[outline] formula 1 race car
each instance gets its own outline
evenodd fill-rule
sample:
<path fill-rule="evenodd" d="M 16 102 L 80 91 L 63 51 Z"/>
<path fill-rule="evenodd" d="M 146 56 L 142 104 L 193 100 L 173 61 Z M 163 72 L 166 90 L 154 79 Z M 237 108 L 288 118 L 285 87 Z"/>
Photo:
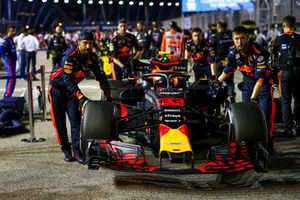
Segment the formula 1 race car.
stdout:
<path fill-rule="evenodd" d="M 227 92 L 224 86 L 215 89 L 209 80 L 196 81 L 192 84 L 188 83 L 189 77 L 184 71 L 184 64 L 180 61 L 166 61 L 154 59 L 143 68 L 140 64 L 137 68 L 150 69 L 151 73 L 146 73 L 137 78 L 135 77 L 129 78 L 125 81 L 111 81 L 113 103 L 102 101 L 90 101 L 84 106 L 81 127 L 81 151 L 86 157 L 86 163 L 89 169 L 97 169 L 101 166 L 124 171 L 185 174 L 190 173 L 225 173 L 236 172 L 254 168 L 259 169 L 266 169 L 268 153 L 265 149 L 267 142 L 266 122 L 263 113 L 256 103 L 235 103 L 228 106 L 224 114 L 218 112 L 220 105 L 227 99 Z M 203 148 L 208 153 L 202 157 Z M 125 142 L 125 138 L 131 138 L 131 142 Z M 205 144 L 201 141 L 214 141 Z"/>

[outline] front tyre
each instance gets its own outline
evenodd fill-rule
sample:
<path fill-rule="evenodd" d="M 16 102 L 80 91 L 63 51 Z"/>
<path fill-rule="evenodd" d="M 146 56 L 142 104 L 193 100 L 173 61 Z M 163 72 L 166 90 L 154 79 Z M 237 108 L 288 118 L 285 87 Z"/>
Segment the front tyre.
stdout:
<path fill-rule="evenodd" d="M 85 156 L 88 145 L 88 140 L 91 139 L 99 140 L 102 139 L 109 141 L 108 142 L 114 139 L 117 139 L 115 120 L 114 114 L 115 110 L 114 104 L 110 102 L 100 101 L 90 101 L 85 105 L 81 121 L 80 142 L 80 149 L 83 155 Z"/>
<path fill-rule="evenodd" d="M 265 169 L 267 165 L 268 153 L 266 150 L 267 142 L 267 126 L 265 117 L 263 112 L 260 108 L 258 104 L 254 103 L 249 103 L 242 102 L 230 104 L 227 110 L 225 115 L 229 122 L 229 127 L 228 142 L 235 142 L 239 145 L 246 145 L 249 157 L 254 161 L 257 168 L 261 168 Z"/>

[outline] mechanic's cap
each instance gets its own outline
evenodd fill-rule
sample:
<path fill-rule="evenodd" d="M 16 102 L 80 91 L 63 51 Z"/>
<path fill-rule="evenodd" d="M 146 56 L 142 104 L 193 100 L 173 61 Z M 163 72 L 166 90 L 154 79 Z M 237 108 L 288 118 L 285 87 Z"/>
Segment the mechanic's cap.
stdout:
<path fill-rule="evenodd" d="M 79 35 L 78 40 L 93 40 L 94 42 L 95 37 L 94 39 L 94 34 L 90 31 L 86 30 L 82 30 L 84 31 L 81 31 Z"/>
<path fill-rule="evenodd" d="M 171 21 L 169 25 L 171 28 L 177 28 L 177 23 L 175 21 Z"/>

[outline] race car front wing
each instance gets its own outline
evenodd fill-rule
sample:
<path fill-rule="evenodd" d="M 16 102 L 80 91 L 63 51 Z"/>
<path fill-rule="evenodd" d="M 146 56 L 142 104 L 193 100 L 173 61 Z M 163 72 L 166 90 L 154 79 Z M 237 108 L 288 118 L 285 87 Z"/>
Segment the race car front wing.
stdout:
<path fill-rule="evenodd" d="M 231 143 L 227 145 L 213 146 L 210 150 L 208 156 L 208 161 L 200 166 L 196 167 L 192 166 L 191 168 L 168 168 L 158 167 L 161 165 L 150 165 L 146 162 L 144 150 L 141 145 L 130 144 L 118 141 L 112 141 L 108 142 L 105 140 L 88 140 L 88 146 L 86 152 L 86 163 L 89 169 L 97 169 L 101 166 L 116 170 L 124 171 L 156 173 L 173 174 L 188 174 L 211 173 L 233 173 L 253 169 L 254 167 L 253 161 L 248 157 L 246 145 L 239 145 L 235 143 Z"/>

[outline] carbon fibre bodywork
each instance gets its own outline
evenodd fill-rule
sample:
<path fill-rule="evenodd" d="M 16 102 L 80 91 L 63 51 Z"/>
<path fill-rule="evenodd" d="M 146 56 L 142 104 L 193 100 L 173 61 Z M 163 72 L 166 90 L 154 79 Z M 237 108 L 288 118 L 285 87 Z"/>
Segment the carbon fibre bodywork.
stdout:
<path fill-rule="evenodd" d="M 232 173 L 254 168 L 257 163 L 258 154 L 266 159 L 268 155 L 260 141 L 249 149 L 249 144 L 255 143 L 256 136 L 245 137 L 233 132 L 235 125 L 228 116 L 220 115 L 218 106 L 226 101 L 226 88 L 222 87 L 217 89 L 212 87 L 207 80 L 198 81 L 192 84 L 188 83 L 189 75 L 172 71 L 168 71 L 143 74 L 138 81 L 134 78 L 130 78 L 118 88 L 118 93 L 114 100 L 114 115 L 110 117 L 115 121 L 115 126 L 110 128 L 111 133 L 117 133 L 117 137 L 107 137 L 107 133 L 87 133 L 82 129 L 82 136 L 86 144 L 83 144 L 86 157 L 86 163 L 90 169 L 97 169 L 101 166 L 123 171 L 134 171 L 141 172 L 187 174 L 192 173 Z M 210 137 L 222 137 L 223 145 L 212 144 L 208 149 L 207 161 L 200 163 L 196 161 L 195 156 L 197 149 L 195 142 Z M 234 114 L 237 108 L 258 109 L 256 105 L 251 104 L 237 103 L 237 105 L 230 105 L 232 109 L 228 114 Z M 154 161 L 149 162 L 145 148 L 152 149 Z M 124 136 L 135 139 L 135 144 L 123 142 L 120 138 Z M 96 112 L 97 107 L 102 108 L 104 102 L 90 102 L 97 105 L 88 112 Z M 104 115 L 93 121 L 105 120 L 108 116 Z M 178 167 L 178 163 L 185 163 L 184 167 Z M 89 120 L 85 120 L 85 123 L 94 123 Z"/>

